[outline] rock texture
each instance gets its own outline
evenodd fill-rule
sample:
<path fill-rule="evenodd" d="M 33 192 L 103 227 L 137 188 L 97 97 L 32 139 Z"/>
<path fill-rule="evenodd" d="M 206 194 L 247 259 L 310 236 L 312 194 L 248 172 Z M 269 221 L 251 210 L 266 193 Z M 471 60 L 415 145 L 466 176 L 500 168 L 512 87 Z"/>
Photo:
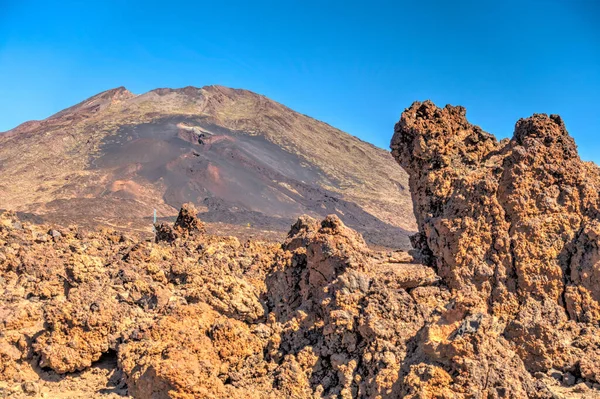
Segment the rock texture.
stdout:
<path fill-rule="evenodd" d="M 378 252 L 370 249 L 363 237 L 334 214 L 318 220 L 306 215 L 298 218 L 281 244 L 209 235 L 190 204 L 183 205 L 175 224 L 157 223 L 155 238 L 143 240 L 114 230 L 86 231 L 80 228 L 37 225 L 19 220 L 13 212 L 0 215 L 0 397 L 38 397 L 227 398 L 270 399 L 282 398 L 469 399 L 531 398 L 540 399 L 600 398 L 599 256 L 599 204 L 600 172 L 596 166 L 579 161 L 574 144 L 557 116 L 536 115 L 518 122 L 513 140 L 499 141 L 466 121 L 464 108 L 447 106 L 443 110 L 428 102 L 415 104 L 403 113 L 392 142 L 393 153 L 409 174 L 419 231 L 412 239 L 417 251 Z"/>
<path fill-rule="evenodd" d="M 413 241 L 452 292 L 452 307 L 428 330 L 438 336 L 427 358 L 439 362 L 440 354 L 446 358 L 447 344 L 456 352 L 459 348 L 453 342 L 457 335 L 467 337 L 470 347 L 460 344 L 460 352 L 450 354 L 473 358 L 456 377 L 449 378 L 442 384 L 456 393 L 480 392 L 492 397 L 525 397 L 536 397 L 542 394 L 528 376 L 558 370 L 562 375 L 569 374 L 568 383 L 582 380 L 591 385 L 599 383 L 598 370 L 600 363 L 596 336 L 600 335 L 598 312 L 600 296 L 598 242 L 600 171 L 595 165 L 580 161 L 575 144 L 559 116 L 539 114 L 517 121 L 513 139 L 500 141 L 467 121 L 465 108 L 448 106 L 442 109 L 429 102 L 417 103 L 405 111 L 396 127 L 391 146 L 394 156 L 410 175 L 410 184 L 419 230 Z M 455 369 L 461 362 L 442 366 L 443 370 Z M 426 374 L 415 378 L 415 382 L 422 383 Z M 484 372 L 485 378 L 474 378 L 478 372 Z M 423 351 L 429 345 L 426 340 L 420 347 Z"/>
<path fill-rule="evenodd" d="M 336 213 L 347 225 L 359 230 L 370 244 L 409 250 L 408 235 L 416 231 L 406 174 L 393 160 L 390 153 L 255 93 L 218 86 L 208 86 L 203 88 L 159 89 L 135 96 L 123 87 L 101 93 L 44 120 L 28 122 L 0 135 L 0 208 L 18 211 L 22 217 L 36 217 L 48 222 L 66 225 L 72 223 L 90 228 L 108 227 L 130 232 L 146 232 L 150 238 L 154 208 L 161 222 L 173 222 L 182 203 L 194 203 L 209 232 L 281 241 L 298 215 L 307 214 L 318 219 Z"/>
<path fill-rule="evenodd" d="M 307 216 L 296 221 L 283 245 L 240 241 L 236 238 L 206 235 L 191 205 L 184 206 L 174 227 L 160 225 L 157 232 L 169 230 L 168 239 L 137 241 L 113 230 L 87 233 L 75 227 L 53 228 L 20 222 L 13 213 L 3 213 L 0 232 L 1 314 L 5 315 L 0 337 L 1 375 L 5 391 L 16 397 L 29 395 L 23 384 L 36 384 L 36 394 L 54 394 L 65 387 L 58 376 L 94 369 L 105 355 L 116 354 L 118 375 L 111 383 L 124 388 L 135 398 L 247 397 L 252 398 L 307 397 L 389 397 L 399 392 L 398 378 L 401 364 L 411 347 L 411 340 L 438 305 L 433 298 L 443 299 L 445 292 L 432 268 L 416 263 L 407 252 L 371 252 L 360 234 L 346 227 L 334 214 L 320 222 Z M 79 391 L 90 388 L 83 379 Z M 103 397 L 106 388 L 92 393 Z"/>

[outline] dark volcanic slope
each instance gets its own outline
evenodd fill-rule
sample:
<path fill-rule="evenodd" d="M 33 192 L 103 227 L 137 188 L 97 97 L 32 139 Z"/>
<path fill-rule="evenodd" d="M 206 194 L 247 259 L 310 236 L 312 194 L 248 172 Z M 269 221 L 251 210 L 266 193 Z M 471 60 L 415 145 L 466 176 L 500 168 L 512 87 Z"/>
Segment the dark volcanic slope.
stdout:
<path fill-rule="evenodd" d="M 393 162 L 389 153 L 263 97 L 247 91 L 212 86 L 207 88 L 159 89 L 137 96 L 121 88 L 102 93 L 40 122 L 29 122 L 0 136 L 0 184 L 4 194 L 0 199 L 0 207 L 39 214 L 53 221 L 108 225 L 123 228 L 150 230 L 149 218 L 156 207 L 160 217 L 172 217 L 183 202 L 195 202 L 201 210 L 201 217 L 208 222 L 219 222 L 246 230 L 284 232 L 296 216 L 305 213 L 318 217 L 335 213 L 347 224 L 363 233 L 369 242 L 386 246 L 407 247 L 406 232 L 415 229 L 405 172 Z"/>

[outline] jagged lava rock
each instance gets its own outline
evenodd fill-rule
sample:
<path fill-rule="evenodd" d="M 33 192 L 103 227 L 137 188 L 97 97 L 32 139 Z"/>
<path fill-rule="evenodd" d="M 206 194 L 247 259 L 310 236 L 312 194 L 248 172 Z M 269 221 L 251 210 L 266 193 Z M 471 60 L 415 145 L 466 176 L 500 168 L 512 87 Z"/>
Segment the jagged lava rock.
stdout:
<path fill-rule="evenodd" d="M 393 155 L 409 174 L 411 190 L 419 232 L 413 240 L 453 293 L 456 314 L 451 318 L 462 323 L 471 315 L 480 314 L 492 330 L 485 339 L 496 336 L 509 357 L 516 353 L 529 373 L 554 369 L 573 372 L 592 383 L 598 383 L 600 358 L 596 340 L 590 337 L 598 334 L 598 309 L 600 296 L 598 243 L 600 172 L 595 165 L 580 161 L 574 141 L 569 135 L 561 118 L 556 115 L 537 114 L 517 122 L 513 139 L 500 141 L 467 121 L 465 108 L 449 106 L 440 109 L 429 101 L 422 103 L 416 102 L 402 114 L 391 143 Z M 510 397 L 522 397 L 521 389 L 531 397 L 535 396 L 529 383 L 503 391 Z M 491 354 L 473 346 L 473 353 L 464 353 L 462 357 L 477 355 L 481 359 Z M 489 379 L 480 389 L 490 395 Z M 451 378 L 455 385 L 461 378 Z"/>
<path fill-rule="evenodd" d="M 539 115 L 517 122 L 514 139 L 499 141 L 467 121 L 463 107 L 436 108 L 431 102 L 416 103 L 404 112 L 392 142 L 393 153 L 409 174 L 419 232 L 412 240 L 419 251 L 376 252 L 368 248 L 363 237 L 332 214 L 320 221 L 304 215 L 295 222 L 282 245 L 206 234 L 193 206 L 184 206 L 175 225 L 159 224 L 155 240 L 136 240 L 109 229 L 87 233 L 75 227 L 38 226 L 20 222 L 13 213 L 0 214 L 0 390 L 9 385 L 11 396 L 60 392 L 61 384 L 49 392 L 49 369 L 78 381 L 74 371 L 94 369 L 104 354 L 118 357 L 114 364 L 133 398 L 393 398 L 419 399 L 598 398 L 600 380 L 599 271 L 600 251 L 599 172 L 596 166 L 581 161 L 560 117 Z M 97 387 L 88 394 L 103 397 Z"/>
<path fill-rule="evenodd" d="M 372 252 L 360 234 L 346 227 L 336 215 L 319 222 L 304 215 L 293 225 L 287 240 L 281 245 L 249 241 L 242 243 L 236 238 L 204 235 L 192 208 L 184 208 L 178 226 L 169 226 L 173 240 L 137 241 L 110 230 L 87 233 L 74 228 L 62 229 L 59 239 L 44 239 L 49 227 L 26 224 L 19 229 L 13 214 L 0 215 L 1 288 L 5 294 L 0 300 L 0 314 L 7 317 L 0 330 L 1 379 L 17 384 L 12 392 L 22 392 L 23 383 L 41 382 L 31 377 L 48 369 L 63 374 L 91 368 L 107 353 L 116 353 L 130 395 L 136 398 L 203 398 L 208 397 L 289 398 L 396 397 L 401 390 L 400 369 L 403 360 L 412 347 L 411 341 L 434 312 L 441 312 L 447 293 L 432 268 L 416 263 L 407 252 Z"/>

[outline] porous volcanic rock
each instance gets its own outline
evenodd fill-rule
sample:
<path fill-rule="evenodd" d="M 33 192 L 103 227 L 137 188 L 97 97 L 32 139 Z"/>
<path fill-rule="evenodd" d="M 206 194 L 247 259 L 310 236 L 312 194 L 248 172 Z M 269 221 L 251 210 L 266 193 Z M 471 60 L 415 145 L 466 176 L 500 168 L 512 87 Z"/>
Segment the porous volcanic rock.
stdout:
<path fill-rule="evenodd" d="M 427 303 L 429 294 L 443 297 L 443 290 L 433 286 L 438 280 L 430 267 L 412 263 L 412 257 L 405 252 L 371 253 L 360 235 L 347 227 L 335 216 L 329 216 L 320 223 L 309 217 L 301 217 L 292 228 L 280 251 L 274 254 L 272 267 L 264 278 L 263 291 L 258 292 L 265 314 L 256 313 L 252 318 L 245 312 L 224 309 L 207 297 L 201 300 L 213 306 L 190 305 L 177 308 L 160 319 L 138 340 L 133 340 L 120 347 L 119 356 L 128 380 L 130 391 L 135 397 L 150 397 L 166 391 L 172 392 L 169 397 L 327 398 L 386 397 L 397 395 L 400 364 L 406 355 L 409 341 L 424 324 L 427 317 L 436 308 Z M 244 293 L 243 287 L 232 287 L 236 298 L 253 297 Z M 407 290 L 417 291 L 434 289 L 413 299 Z M 228 281 L 226 265 L 219 265 L 223 281 Z"/>
<path fill-rule="evenodd" d="M 332 214 L 321 220 L 300 216 L 282 244 L 208 235 L 192 206 L 184 206 L 175 225 L 159 224 L 156 239 L 141 239 L 111 230 L 85 232 L 81 228 L 37 225 L 19 220 L 13 212 L 0 214 L 0 397 L 89 397 L 112 398 L 122 394 L 135 398 L 246 398 L 250 399 L 309 398 L 442 399 L 559 398 L 600 398 L 599 264 L 600 260 L 599 169 L 581 161 L 560 117 L 539 115 L 519 121 L 512 140 L 498 140 L 467 122 L 463 107 L 438 108 L 430 102 L 415 104 L 403 113 L 392 142 L 393 153 L 409 174 L 419 233 L 412 239 L 417 251 L 376 252 L 368 247 L 363 237 Z"/>
<path fill-rule="evenodd" d="M 156 242 L 164 241 L 171 242 L 180 237 L 184 237 L 191 234 L 202 234 L 206 232 L 205 225 L 198 217 L 198 211 L 193 203 L 187 203 L 182 205 L 177 218 L 173 226 L 167 223 L 157 223 L 154 225 Z"/>
<path fill-rule="evenodd" d="M 434 312 L 440 312 L 448 294 L 432 268 L 416 263 L 407 252 L 372 252 L 360 234 L 346 227 L 336 215 L 319 222 L 305 215 L 296 221 L 284 244 L 271 244 L 203 234 L 193 208 L 180 211 L 186 221 L 170 227 L 174 239 L 138 241 L 115 231 L 85 232 L 74 227 L 60 228 L 21 223 L 11 212 L 0 215 L 0 255 L 1 287 L 0 312 L 6 319 L 0 327 L 1 387 L 15 397 L 28 395 L 23 387 L 35 384 L 38 394 L 54 395 L 65 387 L 52 382 L 88 369 L 101 362 L 104 355 L 117 354 L 121 385 L 135 398 L 205 398 L 246 397 L 250 398 L 387 397 L 399 394 L 400 367 L 416 335 Z M 55 240 L 47 231 L 60 231 Z M 78 390 L 93 389 L 82 384 Z"/>
<path fill-rule="evenodd" d="M 433 393 L 435 384 L 449 389 L 451 397 L 466 397 L 477 392 L 488 397 L 544 397 L 545 393 L 532 384 L 531 375 L 556 370 L 573 375 L 590 386 L 599 382 L 600 355 L 596 337 L 600 335 L 598 314 L 600 295 L 599 272 L 600 170 L 594 164 L 582 162 L 561 118 L 556 115 L 537 114 L 517 122 L 513 138 L 500 141 L 467 121 L 465 108 L 449 106 L 440 109 L 429 101 L 422 103 L 416 102 L 402 114 L 391 143 L 393 155 L 408 173 L 419 232 L 412 240 L 452 292 L 451 306 L 438 322 L 426 327 L 427 336 L 419 347 L 421 357 L 440 364 L 442 371 L 420 366 L 412 367 L 408 383 L 421 395 L 425 386 Z"/>
<path fill-rule="evenodd" d="M 305 374 L 314 396 L 330 398 L 379 397 L 393 397 L 399 394 L 398 382 L 400 367 L 415 335 L 423 326 L 436 306 L 427 305 L 428 295 L 411 295 L 427 287 L 432 289 L 429 295 L 443 297 L 443 291 L 433 285 L 437 280 L 432 268 L 412 263 L 412 257 L 405 253 L 383 254 L 370 252 L 361 236 L 344 225 L 337 216 L 331 215 L 319 223 L 309 218 L 302 218 L 293 227 L 284 247 L 289 258 L 287 262 L 279 264 L 267 278 L 269 305 L 272 317 L 277 320 L 272 355 L 274 360 L 300 369 Z"/>
<path fill-rule="evenodd" d="M 174 225 L 174 228 L 182 232 L 195 233 L 205 233 L 205 228 L 204 223 L 197 217 L 198 211 L 195 207 L 193 203 L 187 203 L 182 206 Z"/>

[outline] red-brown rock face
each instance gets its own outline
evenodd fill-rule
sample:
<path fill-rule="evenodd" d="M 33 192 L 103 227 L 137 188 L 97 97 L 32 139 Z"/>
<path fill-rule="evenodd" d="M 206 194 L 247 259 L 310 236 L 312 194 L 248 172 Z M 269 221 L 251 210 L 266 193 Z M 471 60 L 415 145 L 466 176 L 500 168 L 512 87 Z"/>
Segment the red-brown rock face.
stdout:
<path fill-rule="evenodd" d="M 95 367 L 105 353 L 115 354 L 129 395 L 135 398 L 310 398 L 397 397 L 402 389 L 400 368 L 407 354 L 414 349 L 413 339 L 434 311 L 439 311 L 447 291 L 439 287 L 433 268 L 415 263 L 406 252 L 379 253 L 370 251 L 360 234 L 346 227 L 336 215 L 319 222 L 309 217 L 299 218 L 283 245 L 239 241 L 235 238 L 207 235 L 191 207 L 185 205 L 175 226 L 159 225 L 156 241 L 137 242 L 110 230 L 85 234 L 74 228 L 57 230 L 20 222 L 11 214 L 0 214 L 0 288 L 4 294 L 0 299 L 0 313 L 7 321 L 0 325 L 0 388 L 16 397 L 27 394 L 21 384 L 36 384 L 38 392 L 53 396 L 65 386 L 43 382 Z M 73 386 L 84 392 L 94 389 L 78 378 Z"/>
<path fill-rule="evenodd" d="M 592 337 L 598 334 L 600 289 L 599 225 L 600 221 L 600 171 L 595 165 L 582 162 L 578 156 L 576 146 L 559 116 L 538 114 L 518 121 L 513 138 L 499 142 L 492 136 L 466 121 L 465 108 L 448 106 L 442 109 L 429 102 L 416 103 L 405 111 L 396 127 L 391 145 L 394 156 L 410 175 L 410 187 L 419 228 L 418 236 L 413 240 L 452 291 L 455 305 L 463 322 L 474 314 L 481 314 L 494 332 L 485 338 L 497 335 L 510 353 L 516 353 L 530 373 L 553 369 L 580 375 L 591 382 L 598 382 L 600 361 L 596 339 Z M 515 391 L 510 391 L 510 397 L 522 397 Z"/>
<path fill-rule="evenodd" d="M 599 171 L 595 166 L 581 162 L 560 118 L 537 115 L 517 123 L 514 139 L 500 142 L 466 121 L 463 107 L 438 108 L 429 102 L 416 103 L 403 114 L 392 143 L 393 153 L 408 172 L 420 234 L 412 239 L 419 252 L 375 252 L 334 214 L 319 221 L 305 215 L 299 218 L 281 245 L 207 234 L 193 207 L 184 206 L 175 225 L 157 225 L 156 240 L 137 240 L 109 230 L 87 233 L 75 228 L 54 228 L 19 222 L 13 213 L 0 214 L 0 397 L 116 397 L 117 393 L 135 398 L 351 399 L 506 399 L 600 398 L 600 252 Z"/>

